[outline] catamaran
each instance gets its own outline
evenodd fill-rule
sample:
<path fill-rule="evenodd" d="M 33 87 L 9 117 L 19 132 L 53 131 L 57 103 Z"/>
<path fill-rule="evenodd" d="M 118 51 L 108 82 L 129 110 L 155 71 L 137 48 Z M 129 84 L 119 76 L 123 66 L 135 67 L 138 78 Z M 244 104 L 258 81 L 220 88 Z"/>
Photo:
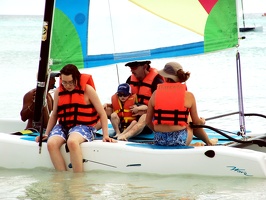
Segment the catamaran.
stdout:
<path fill-rule="evenodd" d="M 144 1 L 140 0 L 81 0 L 77 1 L 71 0 L 47 0 L 45 6 L 43 30 L 36 93 L 34 122 L 42 128 L 41 119 L 43 102 L 45 91 L 45 77 L 52 71 L 59 71 L 65 64 L 72 63 L 81 69 L 128 62 L 134 60 L 147 60 L 199 54 L 238 47 L 237 5 L 236 0 L 217 0 L 213 1 L 197 0 L 180 0 L 170 1 L 160 0 L 155 2 L 151 0 Z M 265 116 L 254 113 L 248 114 L 244 113 L 241 79 L 240 57 L 237 55 L 237 60 L 239 99 L 239 111 L 215 117 L 218 118 L 238 113 L 240 120 L 240 128 L 238 136 L 234 136 L 209 126 L 201 125 L 208 130 L 212 130 L 208 135 L 219 139 L 219 143 L 214 146 L 207 146 L 165 147 L 152 145 L 152 135 L 135 138 L 129 141 L 119 141 L 115 143 L 101 142 L 101 130 L 94 141 L 81 144 L 85 171 L 102 170 L 129 173 L 133 172 L 142 173 L 152 173 L 165 175 L 176 174 L 190 174 L 216 176 L 230 176 L 266 178 L 266 166 L 265 133 L 255 136 L 248 134 L 245 128 L 245 115 Z M 0 119 L 0 149 L 1 155 L 0 166 L 8 169 L 21 168 L 29 169 L 38 168 L 53 168 L 45 142 L 35 143 L 35 137 L 40 134 L 33 132 L 24 134 L 25 123 L 18 120 Z M 69 170 L 72 170 L 69 154 L 63 144 L 61 150 Z M 110 27 L 101 26 L 101 22 L 106 21 L 111 16 Z M 127 45 L 127 40 L 136 41 L 137 46 Z M 140 39 L 146 43 L 137 44 Z M 114 130 L 110 126 L 110 136 Z M 170 43 L 163 39 L 170 38 Z M 199 127 L 191 124 L 194 128 Z M 160 23 L 160 27 L 155 26 Z"/>

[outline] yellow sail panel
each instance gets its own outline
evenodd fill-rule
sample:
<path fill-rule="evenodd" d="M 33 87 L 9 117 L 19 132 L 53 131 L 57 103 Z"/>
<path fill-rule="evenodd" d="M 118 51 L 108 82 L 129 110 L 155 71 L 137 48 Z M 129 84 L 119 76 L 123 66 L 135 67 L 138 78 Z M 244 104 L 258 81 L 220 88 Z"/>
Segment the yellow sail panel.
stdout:
<path fill-rule="evenodd" d="M 204 30 L 208 14 L 199 2 L 198 0 L 155 0 L 157 1 L 151 0 L 128 0 L 135 4 L 152 13 L 166 20 L 176 24 L 200 35 L 204 35 Z"/>

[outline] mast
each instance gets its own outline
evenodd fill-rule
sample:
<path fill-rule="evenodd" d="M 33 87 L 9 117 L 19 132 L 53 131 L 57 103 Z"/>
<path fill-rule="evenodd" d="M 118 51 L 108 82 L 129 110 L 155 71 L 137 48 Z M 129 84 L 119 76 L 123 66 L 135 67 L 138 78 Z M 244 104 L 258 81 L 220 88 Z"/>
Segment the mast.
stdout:
<path fill-rule="evenodd" d="M 245 117 L 243 101 L 242 83 L 241 70 L 240 54 L 237 50 L 236 57 L 236 61 L 237 73 L 237 77 L 238 95 L 239 113 L 239 119 L 240 131 L 240 135 L 245 137 L 246 135 L 245 121 Z"/>
<path fill-rule="evenodd" d="M 45 6 L 43 24 L 43 28 L 41 44 L 40 55 L 38 74 L 37 80 L 36 93 L 35 99 L 34 116 L 33 125 L 38 128 L 42 126 L 42 111 L 45 93 L 45 86 L 46 76 L 48 65 L 49 58 L 50 42 L 53 15 L 54 7 L 54 0 L 46 0 L 45 2 Z"/>
<path fill-rule="evenodd" d="M 244 11 L 243 0 L 241 0 L 241 3 L 242 15 L 243 26 L 245 29 L 245 20 Z"/>

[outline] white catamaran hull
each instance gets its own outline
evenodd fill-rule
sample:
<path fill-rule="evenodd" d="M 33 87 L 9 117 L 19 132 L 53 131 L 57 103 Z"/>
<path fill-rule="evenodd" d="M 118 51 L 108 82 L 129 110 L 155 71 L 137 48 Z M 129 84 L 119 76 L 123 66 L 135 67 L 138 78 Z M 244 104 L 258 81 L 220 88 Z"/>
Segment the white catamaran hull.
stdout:
<path fill-rule="evenodd" d="M 85 171 L 98 170 L 114 171 L 128 173 L 132 172 L 143 173 L 152 173 L 165 175 L 176 174 L 189 174 L 215 176 L 232 176 L 255 177 L 266 177 L 266 153 L 250 150 L 224 146 L 209 146 L 189 148 L 167 148 L 157 147 L 153 145 L 130 142 L 107 143 L 100 140 L 94 140 L 96 141 L 83 143 L 81 146 L 83 154 Z M 0 167 L 9 168 L 9 169 L 20 168 L 30 169 L 40 167 L 49 168 L 53 168 L 45 141 L 42 145 L 41 154 L 39 154 L 39 147 L 37 142 L 27 139 L 34 136 L 20 136 L 7 134 L 19 129 L 24 123 L 17 122 L 17 127 L 14 120 L 9 121 L 4 120 L 0 120 L 0 152 L 1 158 L 0 163 Z M 69 153 L 66 152 L 64 144 L 61 150 L 63 154 L 69 170 L 72 170 L 69 157 Z M 10 122 L 14 126 L 3 126 L 4 124 L 8 125 Z"/>

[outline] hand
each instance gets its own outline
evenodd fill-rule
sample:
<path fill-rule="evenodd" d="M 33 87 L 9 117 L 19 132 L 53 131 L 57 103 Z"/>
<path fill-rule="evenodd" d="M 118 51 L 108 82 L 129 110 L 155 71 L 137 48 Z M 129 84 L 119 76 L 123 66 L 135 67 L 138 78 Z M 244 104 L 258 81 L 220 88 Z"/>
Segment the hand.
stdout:
<path fill-rule="evenodd" d="M 117 141 L 115 139 L 111 138 L 109 136 L 107 137 L 103 137 L 103 142 L 109 142 L 116 143 Z"/>
<path fill-rule="evenodd" d="M 200 117 L 201 120 L 203 125 L 206 123 L 205 118 Z"/>
<path fill-rule="evenodd" d="M 134 105 L 130 107 L 131 112 L 134 114 L 138 113 L 138 106 Z"/>
<path fill-rule="evenodd" d="M 139 110 L 139 107 L 136 105 L 134 105 L 130 107 L 131 113 L 132 111 L 132 116 L 136 116 L 140 115 L 140 116 L 146 113 L 146 110 Z"/>
<path fill-rule="evenodd" d="M 48 136 L 47 135 L 43 135 L 42 137 L 42 141 L 47 140 Z M 35 139 L 36 142 L 39 142 L 40 140 L 40 136 L 37 136 Z"/>

